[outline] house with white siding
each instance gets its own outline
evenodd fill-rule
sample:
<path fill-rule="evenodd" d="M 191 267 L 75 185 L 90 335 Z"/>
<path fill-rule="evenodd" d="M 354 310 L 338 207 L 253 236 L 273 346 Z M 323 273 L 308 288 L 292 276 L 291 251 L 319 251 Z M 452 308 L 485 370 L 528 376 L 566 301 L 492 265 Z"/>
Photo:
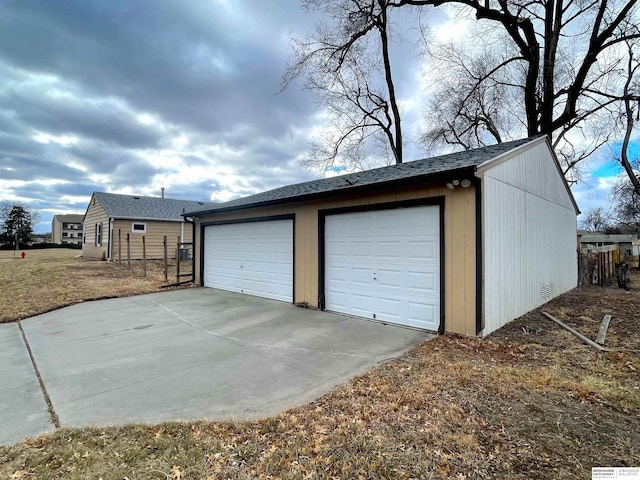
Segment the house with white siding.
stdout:
<path fill-rule="evenodd" d="M 577 286 L 576 222 L 579 211 L 547 137 L 536 137 L 288 186 L 208 207 L 189 210 L 185 217 L 195 224 L 196 281 L 202 286 L 295 303 L 302 306 L 442 333 L 447 332 L 484 337 L 517 317 Z"/>

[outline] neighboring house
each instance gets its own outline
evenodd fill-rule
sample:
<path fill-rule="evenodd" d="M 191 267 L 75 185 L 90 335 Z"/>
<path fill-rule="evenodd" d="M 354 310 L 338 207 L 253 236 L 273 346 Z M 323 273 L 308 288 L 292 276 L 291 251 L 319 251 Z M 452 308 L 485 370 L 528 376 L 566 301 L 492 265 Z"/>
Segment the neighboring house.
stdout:
<path fill-rule="evenodd" d="M 68 243 L 66 244 L 82 245 L 83 227 L 83 214 L 66 214 L 64 215 L 55 215 L 52 220 L 52 243 L 59 244 Z"/>
<path fill-rule="evenodd" d="M 305 306 L 434 331 L 483 336 L 577 285 L 576 219 L 579 212 L 547 138 L 537 137 L 280 188 L 187 213 L 195 223 L 196 281 L 201 285 L 291 302 Z"/>
<path fill-rule="evenodd" d="M 186 200 L 179 200 L 162 197 L 150 197 L 94 192 L 84 215 L 84 241 L 81 254 L 88 258 L 115 260 L 127 258 L 127 237 L 129 241 L 129 250 L 132 259 L 139 259 L 143 257 L 142 237 L 145 237 L 146 257 L 150 259 L 159 259 L 164 257 L 164 236 L 167 236 L 167 252 L 169 258 L 175 258 L 178 241 L 186 243 L 191 242 L 193 226 L 185 223 L 182 212 L 214 205 L 216 204 Z"/>
<path fill-rule="evenodd" d="M 615 234 L 593 233 L 585 233 L 581 239 L 581 249 L 586 250 L 590 247 L 597 247 L 611 245 L 618 245 L 620 254 L 623 256 L 638 255 L 634 253 L 633 244 L 638 238 L 638 234 Z"/>

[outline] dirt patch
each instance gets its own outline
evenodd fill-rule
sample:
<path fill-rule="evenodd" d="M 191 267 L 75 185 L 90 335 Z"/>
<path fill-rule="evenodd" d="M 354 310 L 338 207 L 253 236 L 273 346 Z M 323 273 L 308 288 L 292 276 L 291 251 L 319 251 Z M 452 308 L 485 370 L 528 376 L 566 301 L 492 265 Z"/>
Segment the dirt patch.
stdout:
<path fill-rule="evenodd" d="M 127 266 L 109 262 L 87 260 L 80 257 L 78 250 L 52 249 L 27 251 L 27 258 L 13 257 L 13 252 L 1 252 L 0 260 L 6 260 L 0 264 L 0 323 L 16 321 L 83 301 L 134 295 L 159 291 L 165 282 L 163 261 L 147 261 L 147 277 L 144 276 L 142 262 L 132 262 L 131 269 Z M 189 272 L 192 266 L 183 265 L 182 270 Z M 170 278 L 169 282 L 176 281 Z"/>
<path fill-rule="evenodd" d="M 166 479 L 239 478 L 367 478 L 506 479 L 589 478 L 592 466 L 640 466 L 640 363 L 638 354 L 628 351 L 599 353 L 535 311 L 524 316 L 484 340 L 448 335 L 426 342 L 400 358 L 385 363 L 339 387 L 318 400 L 275 417 L 252 422 L 197 422 L 95 429 L 65 429 L 10 447 L 0 448 L 0 478 L 158 478 Z M 613 288 L 580 288 L 543 307 L 593 339 L 605 312 L 614 315 L 606 345 L 629 348 L 637 346 L 639 295 L 637 274 L 630 294 Z"/>

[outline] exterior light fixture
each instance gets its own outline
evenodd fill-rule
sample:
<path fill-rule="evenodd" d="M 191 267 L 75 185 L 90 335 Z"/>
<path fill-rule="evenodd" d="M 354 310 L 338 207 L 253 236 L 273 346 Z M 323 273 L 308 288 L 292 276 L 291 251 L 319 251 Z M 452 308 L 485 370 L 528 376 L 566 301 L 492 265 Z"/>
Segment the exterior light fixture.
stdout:
<path fill-rule="evenodd" d="M 449 183 L 446 184 L 447 188 L 451 190 L 455 189 L 454 188 L 454 185 L 453 184 L 449 182 Z"/>
<path fill-rule="evenodd" d="M 467 179 L 463 179 L 465 180 L 462 180 L 461 185 L 463 188 L 467 188 L 471 185 L 471 181 Z"/>
<path fill-rule="evenodd" d="M 453 180 L 452 183 L 455 187 L 456 186 L 460 184 L 460 181 L 456 179 L 457 180 Z"/>

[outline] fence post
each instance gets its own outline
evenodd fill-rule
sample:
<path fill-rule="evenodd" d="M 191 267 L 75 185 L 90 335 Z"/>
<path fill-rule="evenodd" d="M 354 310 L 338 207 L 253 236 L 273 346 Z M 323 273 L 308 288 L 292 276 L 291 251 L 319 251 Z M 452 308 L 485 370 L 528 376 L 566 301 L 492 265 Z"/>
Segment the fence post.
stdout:
<path fill-rule="evenodd" d="M 180 247 L 181 245 L 180 238 L 178 235 L 177 239 L 176 260 L 176 267 L 177 265 L 176 274 L 176 283 L 180 282 Z"/>
<path fill-rule="evenodd" d="M 164 260 L 164 276 L 165 282 L 168 281 L 168 260 L 167 255 L 168 257 L 167 248 L 167 238 L 166 234 L 163 238 L 163 242 Z"/>
<path fill-rule="evenodd" d="M 121 229 L 118 229 L 118 262 L 121 266 L 122 260 L 121 241 Z"/>
<path fill-rule="evenodd" d="M 144 235 L 142 238 L 142 243 L 143 263 L 143 272 L 145 279 L 147 275 L 146 253 L 146 238 Z"/>
<path fill-rule="evenodd" d="M 130 246 L 130 235 L 131 234 L 127 233 L 127 239 L 126 237 L 127 247 L 127 258 L 128 268 L 129 270 L 131 269 L 131 265 Z"/>

